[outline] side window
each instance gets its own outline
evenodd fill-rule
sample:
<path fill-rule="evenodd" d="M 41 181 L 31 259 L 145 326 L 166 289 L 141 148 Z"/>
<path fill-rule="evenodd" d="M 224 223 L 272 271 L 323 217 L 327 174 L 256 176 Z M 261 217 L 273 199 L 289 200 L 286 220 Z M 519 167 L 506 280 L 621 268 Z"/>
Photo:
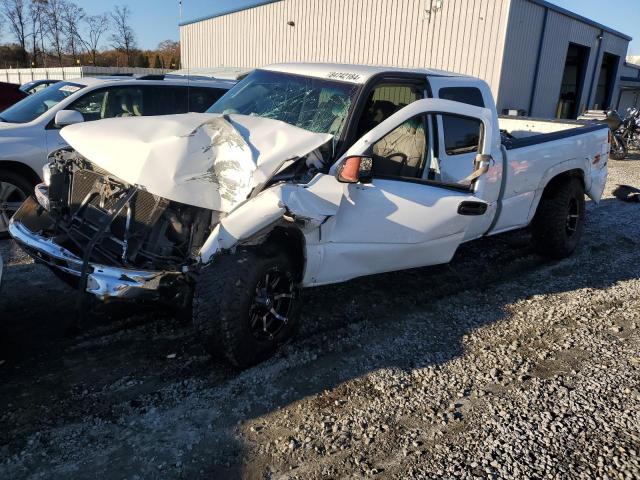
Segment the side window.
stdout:
<path fill-rule="evenodd" d="M 397 84 L 383 83 L 376 87 L 371 93 L 362 116 L 358 124 L 357 137 L 359 138 L 371 130 L 398 111 L 413 102 L 424 98 L 424 85 L 412 84 Z"/>
<path fill-rule="evenodd" d="M 85 121 L 92 121 L 104 118 L 102 115 L 105 103 L 107 91 L 105 90 L 97 90 L 86 95 L 77 100 L 66 109 L 71 110 L 75 110 L 79 112 L 83 115 Z"/>
<path fill-rule="evenodd" d="M 475 106 L 484 108 L 485 106 L 481 91 L 477 88 L 471 87 L 451 87 L 449 88 L 444 88 L 440 89 L 438 94 L 439 98 L 446 100 L 455 101 Z"/>
<path fill-rule="evenodd" d="M 107 88 L 91 92 L 79 99 L 67 108 L 76 110 L 83 114 L 85 121 L 90 121 L 108 118 L 120 117 L 141 116 L 145 114 L 142 89 L 138 87 L 133 86 L 129 87 L 119 87 Z"/>
<path fill-rule="evenodd" d="M 371 154 L 373 158 L 373 176 L 383 176 L 413 178 L 421 178 L 425 167 L 427 156 L 427 132 L 425 116 L 418 116 L 401 125 L 374 144 L 371 149 Z"/>
<path fill-rule="evenodd" d="M 482 123 L 478 120 L 450 115 L 442 115 L 443 129 L 446 155 L 451 156 L 475 152 L 478 150 L 482 128 Z"/>
<path fill-rule="evenodd" d="M 213 88 L 197 88 L 191 87 L 188 94 L 189 100 L 189 112 L 203 113 L 217 101 L 225 92 L 225 90 Z"/>
<path fill-rule="evenodd" d="M 186 113 L 188 112 L 187 87 L 154 85 L 145 87 L 145 101 L 148 106 L 148 111 L 147 115 L 168 115 Z"/>
<path fill-rule="evenodd" d="M 105 104 L 103 118 L 142 116 L 145 115 L 145 109 L 143 92 L 140 87 L 130 86 L 132 87 L 120 87 L 107 90 L 107 96 Z"/>

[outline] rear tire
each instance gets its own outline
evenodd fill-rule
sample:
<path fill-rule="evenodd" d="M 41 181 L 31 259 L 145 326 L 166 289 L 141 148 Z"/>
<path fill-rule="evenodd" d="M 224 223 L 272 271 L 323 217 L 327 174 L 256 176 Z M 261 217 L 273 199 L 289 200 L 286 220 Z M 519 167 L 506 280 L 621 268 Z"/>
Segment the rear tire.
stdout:
<path fill-rule="evenodd" d="M 532 224 L 534 248 L 542 255 L 556 259 L 562 259 L 572 254 L 576 248 L 583 234 L 585 219 L 585 197 L 584 188 L 581 181 L 576 177 L 547 186 L 544 192 Z"/>
<path fill-rule="evenodd" d="M 33 193 L 34 185 L 29 179 L 11 170 L 5 169 L 0 169 L 0 238 L 8 238 L 8 225 L 11 218 L 25 199 Z"/>
<path fill-rule="evenodd" d="M 298 288 L 293 263 L 287 255 L 278 251 L 271 255 L 265 256 L 252 251 L 239 251 L 234 254 L 224 255 L 202 270 L 197 280 L 193 300 L 193 319 L 195 327 L 202 337 L 205 347 L 212 355 L 223 357 L 236 367 L 247 368 L 265 360 L 274 354 L 278 347 L 292 337 L 297 326 Z"/>

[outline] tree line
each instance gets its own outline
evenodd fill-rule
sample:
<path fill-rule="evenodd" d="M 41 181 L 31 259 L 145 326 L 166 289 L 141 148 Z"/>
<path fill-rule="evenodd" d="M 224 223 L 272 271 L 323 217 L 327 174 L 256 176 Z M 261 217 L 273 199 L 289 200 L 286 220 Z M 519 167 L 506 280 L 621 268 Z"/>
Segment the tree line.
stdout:
<path fill-rule="evenodd" d="M 171 40 L 162 41 L 155 50 L 142 50 L 138 48 L 136 35 L 130 23 L 131 11 L 128 6 L 115 6 L 112 11 L 90 16 L 85 10 L 72 0 L 0 0 L 0 32 L 11 38 L 11 42 L 0 44 L 0 68 L 57 67 L 81 65 L 147 67 L 172 69 L 179 68 L 180 50 L 179 43 Z"/>

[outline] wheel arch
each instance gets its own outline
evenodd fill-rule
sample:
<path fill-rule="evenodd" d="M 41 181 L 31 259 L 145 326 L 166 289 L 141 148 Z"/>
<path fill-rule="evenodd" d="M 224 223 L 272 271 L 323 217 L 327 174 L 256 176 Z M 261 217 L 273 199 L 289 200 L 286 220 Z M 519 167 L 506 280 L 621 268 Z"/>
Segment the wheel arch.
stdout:
<path fill-rule="evenodd" d="M 306 255 L 305 251 L 306 245 L 306 240 L 304 235 L 298 226 L 278 224 L 266 235 L 264 242 L 260 245 L 260 249 L 267 254 L 271 254 L 275 250 L 284 250 L 293 263 L 295 269 L 297 282 L 302 282 L 306 268 Z"/>
<path fill-rule="evenodd" d="M 545 176 L 541 185 L 537 191 L 529 213 L 528 224 L 532 221 L 538 209 L 541 200 L 545 193 L 551 188 L 558 184 L 575 178 L 579 180 L 586 192 L 587 188 L 584 169 L 582 168 L 570 168 L 563 171 L 553 173 Z"/>
<path fill-rule="evenodd" d="M 17 173 L 30 181 L 34 185 L 38 184 L 41 180 L 40 176 L 29 166 L 21 162 L 6 160 L 0 160 L 0 170 L 8 170 Z"/>

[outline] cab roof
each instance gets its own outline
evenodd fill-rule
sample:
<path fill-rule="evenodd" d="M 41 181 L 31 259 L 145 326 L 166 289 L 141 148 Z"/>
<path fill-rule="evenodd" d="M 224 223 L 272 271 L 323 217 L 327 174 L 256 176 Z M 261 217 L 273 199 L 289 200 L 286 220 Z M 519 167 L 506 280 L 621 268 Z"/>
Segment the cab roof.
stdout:
<path fill-rule="evenodd" d="M 197 77 L 198 78 L 177 75 L 175 76 L 168 74 L 163 76 L 144 78 L 144 76 L 118 76 L 82 77 L 65 80 L 65 81 L 84 86 L 110 85 L 123 83 L 132 85 L 147 84 L 185 85 L 210 87 L 211 88 L 218 88 L 229 89 L 238 82 L 232 80 Z"/>
<path fill-rule="evenodd" d="M 388 73 L 414 73 L 429 76 L 461 77 L 472 78 L 465 75 L 433 69 L 416 69 L 385 66 L 361 65 L 357 65 L 330 63 L 282 63 L 278 64 L 274 64 L 261 68 L 263 70 L 302 75 L 320 78 L 343 81 L 356 84 L 363 84 L 376 75 Z"/>

